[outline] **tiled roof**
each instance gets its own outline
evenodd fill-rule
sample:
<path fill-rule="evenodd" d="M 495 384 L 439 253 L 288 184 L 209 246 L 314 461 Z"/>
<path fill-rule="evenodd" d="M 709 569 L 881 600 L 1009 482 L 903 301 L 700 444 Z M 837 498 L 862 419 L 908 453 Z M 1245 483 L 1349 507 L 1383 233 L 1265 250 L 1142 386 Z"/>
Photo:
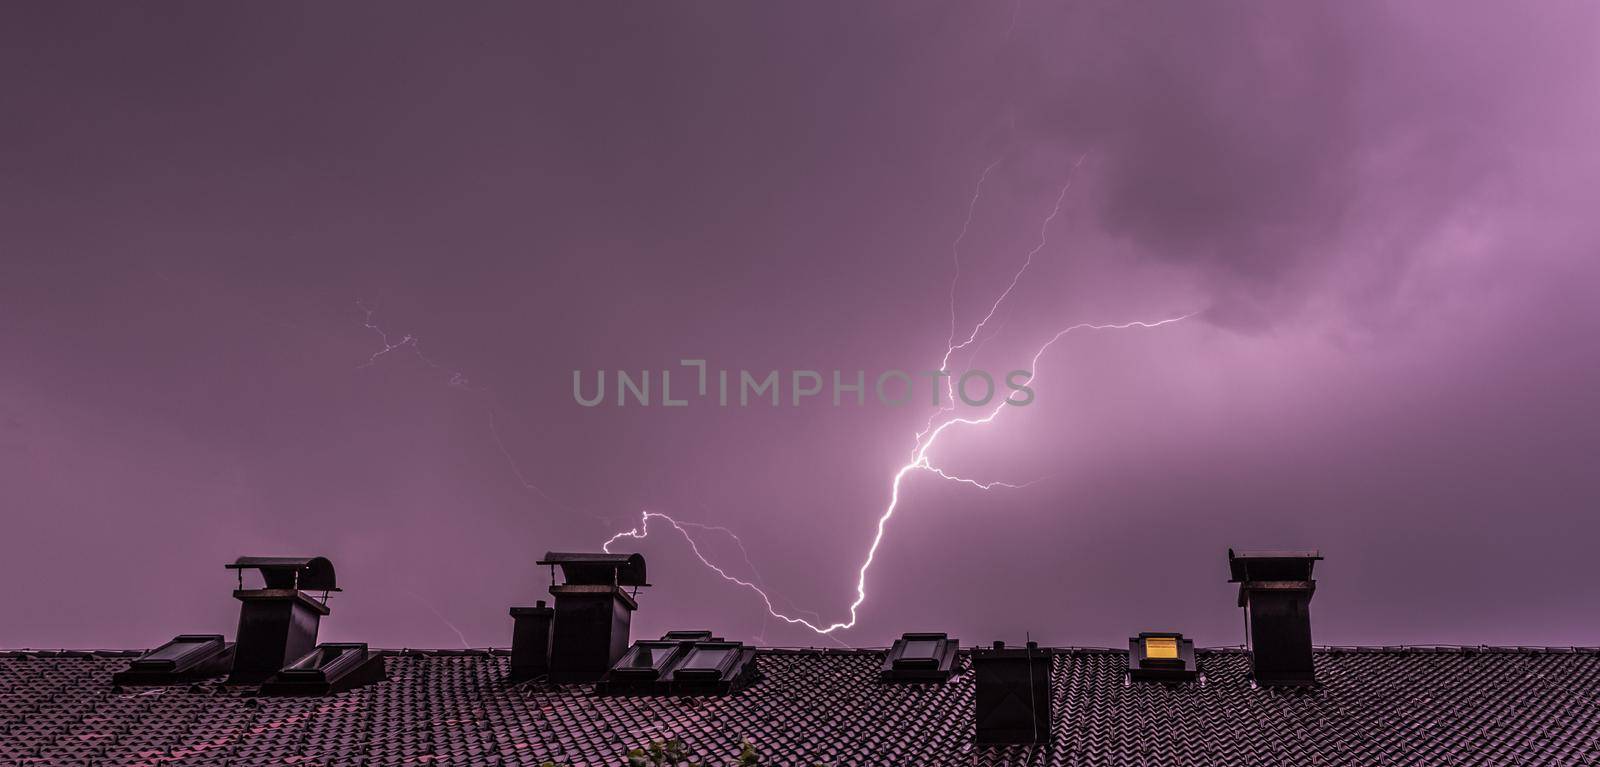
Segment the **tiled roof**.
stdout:
<path fill-rule="evenodd" d="M 1512 648 L 1321 648 L 1316 653 L 1318 688 L 1252 688 L 1246 655 L 1236 650 L 1202 650 L 1197 657 L 1201 681 L 1174 685 L 1127 681 L 1124 651 L 1073 649 L 1053 651 L 1054 727 L 1049 748 L 974 746 L 974 681 L 964 652 L 958 674 L 946 684 L 893 684 L 877 681 L 881 651 L 767 650 L 757 657 L 762 679 L 730 697 L 601 697 L 588 685 L 508 684 L 508 658 L 502 652 L 401 652 L 388 656 L 389 681 L 324 698 L 255 698 L 252 688 L 222 687 L 219 679 L 191 686 L 114 689 L 109 678 L 128 664 L 125 653 L 7 653 L 0 656 L 0 764 L 237 765 L 539 764 L 546 759 L 572 765 L 619 765 L 627 747 L 678 737 L 700 758 L 729 759 L 749 739 L 772 764 L 913 765 L 1600 765 L 1600 650 Z"/>

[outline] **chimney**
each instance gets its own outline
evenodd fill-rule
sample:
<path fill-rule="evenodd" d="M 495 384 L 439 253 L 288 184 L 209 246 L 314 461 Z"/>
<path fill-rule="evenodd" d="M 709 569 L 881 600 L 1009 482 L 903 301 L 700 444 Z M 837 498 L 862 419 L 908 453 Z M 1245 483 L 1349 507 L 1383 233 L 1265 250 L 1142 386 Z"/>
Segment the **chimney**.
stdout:
<path fill-rule="evenodd" d="M 538 600 L 535 607 L 510 607 L 510 614 L 514 620 L 511 660 L 511 679 L 515 681 L 525 680 L 548 673 L 554 611 L 544 600 Z"/>
<path fill-rule="evenodd" d="M 551 566 L 551 593 L 555 598 L 548 667 L 550 681 L 558 682 L 599 681 L 627 649 L 632 611 L 637 610 L 636 589 L 646 586 L 645 561 L 640 554 L 574 553 L 548 552 L 538 564 Z M 554 584 L 556 566 L 561 566 L 565 583 Z"/>
<path fill-rule="evenodd" d="M 971 655 L 976 677 L 976 742 L 986 744 L 1043 743 L 1050 741 L 1051 704 L 1050 685 L 1051 653 L 1040 650 L 1035 642 L 1029 641 L 1024 648 L 1006 648 L 1003 642 L 996 641 L 991 649 L 975 649 Z"/>
<path fill-rule="evenodd" d="M 1246 610 L 1247 643 L 1250 651 L 1253 678 L 1260 685 L 1315 685 L 1309 605 L 1317 583 L 1312 578 L 1314 563 L 1322 558 L 1317 550 L 1236 552 L 1229 549 L 1230 582 L 1239 583 L 1238 605 Z"/>
<path fill-rule="evenodd" d="M 315 647 L 320 618 L 330 612 L 326 602 L 329 593 L 338 591 L 331 561 L 321 557 L 247 557 L 240 558 L 225 567 L 238 571 L 239 587 L 233 594 L 241 603 L 236 648 L 228 684 L 253 684 L 261 682 L 307 654 Z M 263 584 L 261 588 L 245 589 L 243 573 L 246 569 L 258 571 Z M 315 599 L 306 592 L 321 592 L 321 601 Z"/>

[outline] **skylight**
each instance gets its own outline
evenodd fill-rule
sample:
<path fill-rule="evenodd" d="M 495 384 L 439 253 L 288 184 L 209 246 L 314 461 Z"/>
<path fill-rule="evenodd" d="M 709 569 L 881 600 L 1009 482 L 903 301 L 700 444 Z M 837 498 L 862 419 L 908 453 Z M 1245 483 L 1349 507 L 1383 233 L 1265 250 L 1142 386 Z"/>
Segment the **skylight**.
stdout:
<path fill-rule="evenodd" d="M 957 650 L 958 642 L 949 638 L 944 633 L 907 633 L 894 643 L 886 654 L 884 665 L 880 671 L 880 679 L 884 681 L 943 681 L 951 675 Z"/>
<path fill-rule="evenodd" d="M 756 679 L 755 650 L 740 643 L 716 639 L 709 631 L 675 631 L 666 633 L 661 640 L 641 640 L 626 650 L 601 681 L 596 692 L 608 695 L 643 694 L 725 694 Z"/>
<path fill-rule="evenodd" d="M 1174 632 L 1145 632 L 1129 639 L 1129 672 L 1131 678 L 1137 680 L 1184 681 L 1196 678 L 1196 663 L 1193 642 Z"/>
<path fill-rule="evenodd" d="M 688 656 L 678 670 L 679 672 L 688 671 L 717 671 L 729 658 L 733 652 L 733 648 L 724 646 L 702 646 L 695 647 Z"/>
<path fill-rule="evenodd" d="M 1144 656 L 1148 659 L 1175 659 L 1179 658 L 1178 649 L 1178 640 L 1174 637 L 1157 637 L 1153 636 L 1143 638 L 1144 648 Z"/>
<path fill-rule="evenodd" d="M 179 635 L 170 641 L 132 660 L 126 669 L 113 675 L 113 684 L 174 684 L 226 672 L 233 659 L 233 645 L 224 641 L 222 635 Z"/>
<path fill-rule="evenodd" d="M 363 644 L 328 643 L 320 645 L 281 671 L 280 675 L 288 677 L 311 677 L 321 680 L 334 678 L 364 661 L 367 654 L 367 646 Z"/>
<path fill-rule="evenodd" d="M 670 671 L 670 685 L 672 692 L 679 694 L 724 694 L 751 682 L 756 677 L 755 650 L 738 642 L 716 641 L 702 641 L 694 643 L 681 663 Z"/>
<path fill-rule="evenodd" d="M 180 635 L 169 642 L 136 659 L 132 665 L 139 668 L 149 670 L 174 670 L 185 667 L 222 649 L 223 643 L 221 635 Z"/>
<path fill-rule="evenodd" d="M 631 646 L 613 667 L 614 674 L 655 679 L 678 657 L 680 646 L 678 642 L 664 641 L 640 641 Z"/>
<path fill-rule="evenodd" d="M 387 679 L 383 656 L 370 652 L 366 643 L 323 643 L 279 671 L 263 683 L 260 691 L 265 695 L 325 695 Z"/>

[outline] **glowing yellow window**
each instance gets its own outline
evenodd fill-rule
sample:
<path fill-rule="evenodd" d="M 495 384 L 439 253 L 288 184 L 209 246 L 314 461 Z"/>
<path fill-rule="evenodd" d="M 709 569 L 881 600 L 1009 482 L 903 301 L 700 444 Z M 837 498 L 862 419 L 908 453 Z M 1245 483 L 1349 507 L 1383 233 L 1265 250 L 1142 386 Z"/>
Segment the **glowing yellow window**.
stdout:
<path fill-rule="evenodd" d="M 1147 637 L 1143 639 L 1145 657 L 1151 659 L 1179 659 L 1178 644 L 1178 639 L 1174 637 Z"/>

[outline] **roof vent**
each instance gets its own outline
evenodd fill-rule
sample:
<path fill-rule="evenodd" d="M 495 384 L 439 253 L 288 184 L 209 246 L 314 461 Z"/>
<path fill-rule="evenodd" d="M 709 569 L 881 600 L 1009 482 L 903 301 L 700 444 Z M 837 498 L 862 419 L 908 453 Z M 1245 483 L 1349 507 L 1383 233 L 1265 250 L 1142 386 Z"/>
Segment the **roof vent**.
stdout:
<path fill-rule="evenodd" d="M 234 660 L 228 684 L 254 684 L 265 680 L 289 663 L 311 651 L 315 645 L 320 618 L 330 612 L 326 602 L 329 593 L 338 591 L 332 562 L 322 557 L 241 557 L 225 567 L 239 572 L 239 587 L 233 595 L 242 602 Z M 257 570 L 264 585 L 260 588 L 244 589 L 244 570 Z M 307 591 L 321 592 L 321 600 L 308 596 Z"/>
<path fill-rule="evenodd" d="M 641 640 L 630 646 L 605 676 L 597 690 L 603 694 L 724 694 L 740 688 L 754 680 L 756 674 L 755 649 L 746 647 L 741 642 L 728 642 L 714 636 L 708 631 L 671 631 L 658 640 Z"/>
<path fill-rule="evenodd" d="M 602 678 L 628 648 L 631 614 L 638 606 L 635 600 L 638 588 L 647 586 L 644 558 L 638 554 L 582 553 L 548 552 L 537 564 L 550 566 L 552 579 L 551 593 L 555 598 L 548 664 L 550 680 L 557 682 L 595 681 Z M 555 569 L 560 566 L 565 583 L 555 584 Z"/>
<path fill-rule="evenodd" d="M 1193 641 L 1185 638 L 1180 633 L 1158 632 L 1145 632 L 1129 639 L 1129 673 L 1133 680 L 1188 681 L 1196 678 L 1196 661 Z"/>
<path fill-rule="evenodd" d="M 1315 683 L 1309 610 L 1316 583 L 1312 578 L 1314 563 L 1322 558 L 1317 550 L 1235 552 L 1229 549 L 1230 582 L 1239 582 L 1238 605 L 1246 610 L 1247 641 L 1251 655 L 1253 679 L 1261 685 L 1310 685 Z"/>
<path fill-rule="evenodd" d="M 943 682 L 951 676 L 958 650 L 958 640 L 950 639 L 943 633 L 907 633 L 894 643 L 886 654 L 880 673 L 880 681 Z"/>
<path fill-rule="evenodd" d="M 366 643 L 325 643 L 318 646 L 279 671 L 262 685 L 261 692 L 265 695 L 298 695 L 302 696 L 323 695 L 339 692 L 386 679 L 383 657 L 370 652 Z"/>
<path fill-rule="evenodd" d="M 1047 651 L 1041 651 L 1035 642 L 1028 642 L 1024 648 L 1006 648 L 1003 642 L 996 641 L 991 649 L 975 649 L 971 657 L 976 676 L 976 742 L 987 744 L 1041 743 L 1050 740 L 1051 705 L 1050 686 L 1051 654 Z"/>
<path fill-rule="evenodd" d="M 179 635 L 172 640 L 133 660 L 127 669 L 114 675 L 112 682 L 118 685 L 150 685 L 184 683 L 227 673 L 232 663 L 234 646 L 224 641 L 223 635 Z"/>

